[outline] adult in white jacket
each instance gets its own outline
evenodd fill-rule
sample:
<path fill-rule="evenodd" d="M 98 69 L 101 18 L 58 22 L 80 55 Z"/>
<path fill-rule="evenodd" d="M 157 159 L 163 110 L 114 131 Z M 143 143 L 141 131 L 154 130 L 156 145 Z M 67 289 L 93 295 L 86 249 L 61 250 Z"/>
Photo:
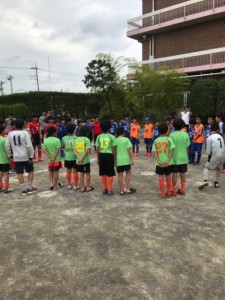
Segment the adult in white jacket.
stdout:
<path fill-rule="evenodd" d="M 34 173 L 33 160 L 34 151 L 29 133 L 27 131 L 23 130 L 24 126 L 24 120 L 20 119 L 16 119 L 15 124 L 16 130 L 9 132 L 7 137 L 5 146 L 8 157 L 14 160 L 16 168 L 16 173 L 18 174 L 18 178 L 21 189 L 22 196 L 24 196 L 37 192 L 38 189 L 33 186 Z M 26 185 L 24 181 L 24 169 L 28 174 L 28 184 Z"/>

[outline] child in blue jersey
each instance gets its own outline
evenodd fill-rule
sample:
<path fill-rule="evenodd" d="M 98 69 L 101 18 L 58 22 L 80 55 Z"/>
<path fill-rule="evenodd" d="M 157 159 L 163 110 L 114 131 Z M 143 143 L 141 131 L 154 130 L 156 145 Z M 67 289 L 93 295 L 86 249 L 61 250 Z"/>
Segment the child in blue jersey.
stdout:
<path fill-rule="evenodd" d="M 191 116 L 189 122 L 189 127 L 188 132 L 187 132 L 190 139 L 189 154 L 189 163 L 192 164 L 194 163 L 195 156 L 195 152 L 192 151 L 193 147 L 193 141 L 195 128 L 196 122 L 195 117 Z"/>
<path fill-rule="evenodd" d="M 154 121 L 153 136 L 153 143 L 160 135 L 158 128 L 158 127 L 160 124 L 158 120 Z"/>
<path fill-rule="evenodd" d="M 83 125 L 82 121 L 78 121 L 77 124 L 76 130 L 75 131 L 75 135 L 78 136 L 80 135 L 80 131 Z"/>
<path fill-rule="evenodd" d="M 111 117 L 110 119 L 111 127 L 109 131 L 109 133 L 115 136 L 116 135 L 117 125 L 114 121 L 115 120 Z"/>
<path fill-rule="evenodd" d="M 130 138 L 130 127 L 131 121 L 130 123 L 129 118 L 128 116 L 124 116 L 124 119 L 123 120 L 120 124 L 120 125 L 124 130 L 124 136 L 128 138 Z"/>
<path fill-rule="evenodd" d="M 66 136 L 67 133 L 66 128 L 66 122 L 65 118 L 61 118 L 58 128 L 58 131 L 57 136 L 60 140 L 62 142 L 63 137 Z M 62 147 L 60 150 L 60 154 L 61 158 L 64 157 L 65 153 L 64 155 L 64 151 Z"/>

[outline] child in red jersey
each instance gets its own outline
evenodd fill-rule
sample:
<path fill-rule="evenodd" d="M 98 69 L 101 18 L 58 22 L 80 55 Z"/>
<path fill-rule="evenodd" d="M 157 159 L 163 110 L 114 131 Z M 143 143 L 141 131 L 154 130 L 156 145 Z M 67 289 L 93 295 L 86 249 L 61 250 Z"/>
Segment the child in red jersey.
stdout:
<path fill-rule="evenodd" d="M 32 142 L 34 150 L 34 155 L 33 162 L 37 162 L 39 161 L 43 162 L 44 161 L 42 157 L 41 141 L 40 130 L 40 124 L 38 120 L 38 116 L 34 114 L 32 117 L 32 121 L 29 124 L 29 126 L 31 137 Z M 36 158 L 36 146 L 38 149 L 38 161 Z"/>
<path fill-rule="evenodd" d="M 94 139 L 94 148 L 96 154 L 96 145 L 95 145 L 97 138 L 101 133 L 101 129 L 100 124 L 98 117 L 97 116 L 94 120 L 93 125 L 92 123 L 92 128 Z"/>

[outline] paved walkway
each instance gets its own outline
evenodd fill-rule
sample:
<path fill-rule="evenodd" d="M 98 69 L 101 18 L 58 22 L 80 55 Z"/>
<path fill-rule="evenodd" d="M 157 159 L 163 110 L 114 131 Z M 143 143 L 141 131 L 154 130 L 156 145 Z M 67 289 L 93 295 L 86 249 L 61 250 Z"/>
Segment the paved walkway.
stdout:
<path fill-rule="evenodd" d="M 47 163 L 35 164 L 35 183 L 39 190 L 37 194 L 22 198 L 15 175 L 11 177 L 11 184 L 16 190 L 8 195 L 0 194 L 0 299 L 32 299 L 77 300 L 81 299 L 102 300 L 123 300 L 200 299 L 225 299 L 225 174 L 222 175 L 221 188 L 216 190 L 211 186 L 202 191 L 197 190 L 201 179 L 203 166 L 190 166 L 187 176 L 187 193 L 186 197 L 178 196 L 170 200 L 160 200 L 157 177 L 154 173 L 154 161 L 152 157 L 145 157 L 142 150 L 140 156 L 136 158 L 133 170 L 132 187 L 137 188 L 137 193 L 129 196 L 120 196 L 117 182 L 114 186 L 115 195 L 111 197 L 101 195 L 101 187 L 94 153 L 92 157 L 92 180 L 95 190 L 90 193 L 84 193 L 69 191 L 65 187 L 56 192 L 49 191 Z M 65 170 L 61 170 L 61 179 L 65 184 Z"/>

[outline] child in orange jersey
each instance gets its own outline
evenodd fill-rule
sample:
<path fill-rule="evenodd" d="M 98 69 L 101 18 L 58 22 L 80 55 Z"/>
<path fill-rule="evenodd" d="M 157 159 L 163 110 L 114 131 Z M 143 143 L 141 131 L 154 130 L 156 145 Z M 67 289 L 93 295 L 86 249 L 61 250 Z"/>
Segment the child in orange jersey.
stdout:
<path fill-rule="evenodd" d="M 161 198 L 170 197 L 172 184 L 171 175 L 172 171 L 171 162 L 172 157 L 175 146 L 172 140 L 168 137 L 167 138 L 168 132 L 168 126 L 165 124 L 161 124 L 163 125 L 159 125 L 159 132 L 161 135 L 154 142 L 152 151 L 154 152 L 156 160 L 156 172 L 159 176 L 159 185 L 161 193 Z M 166 177 L 167 188 L 167 192 L 165 192 L 164 184 L 165 178 L 163 177 Z"/>
<path fill-rule="evenodd" d="M 151 154 L 151 150 L 153 135 L 153 126 L 150 122 L 150 117 L 146 117 L 146 123 L 144 129 L 144 142 L 146 146 L 146 151 L 145 155 L 148 156 L 152 155 Z"/>
<path fill-rule="evenodd" d="M 132 118 L 132 121 L 130 125 L 130 135 L 132 146 L 132 154 L 133 156 L 137 156 L 139 151 L 140 137 L 140 126 L 137 122 L 136 118 Z"/>
<path fill-rule="evenodd" d="M 192 144 L 192 153 L 194 153 L 194 160 L 193 164 L 195 165 L 199 165 L 200 163 L 202 148 L 204 141 L 204 127 L 201 122 L 201 118 L 198 114 L 198 116 L 196 116 L 196 123 L 194 132 L 194 136 Z M 195 154 L 197 151 L 197 159 L 195 162 Z"/>

